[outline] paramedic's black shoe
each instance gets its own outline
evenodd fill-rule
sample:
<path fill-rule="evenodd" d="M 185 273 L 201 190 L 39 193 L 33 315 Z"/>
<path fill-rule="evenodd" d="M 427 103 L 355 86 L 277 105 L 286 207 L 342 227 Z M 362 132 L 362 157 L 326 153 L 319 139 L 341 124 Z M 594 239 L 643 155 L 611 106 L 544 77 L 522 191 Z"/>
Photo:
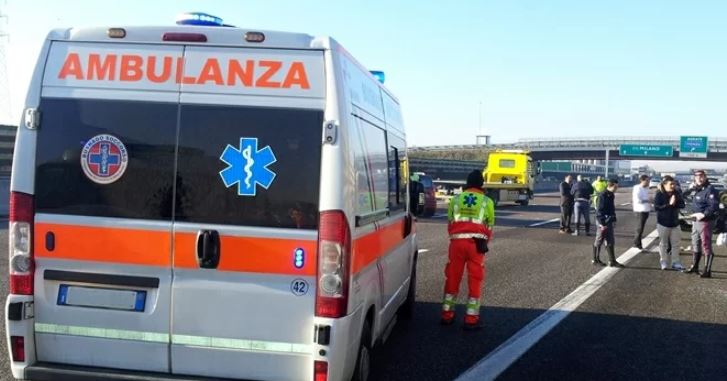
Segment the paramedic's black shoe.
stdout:
<path fill-rule="evenodd" d="M 592 262 L 593 265 L 604 266 L 606 266 L 606 263 L 605 263 L 599 259 L 593 259 Z"/>
<path fill-rule="evenodd" d="M 711 278 L 711 271 L 705 271 L 701 273 L 700 277 L 703 278 Z"/>
<path fill-rule="evenodd" d="M 609 268 L 610 267 L 624 268 L 626 266 L 616 261 L 609 261 L 608 264 Z"/>

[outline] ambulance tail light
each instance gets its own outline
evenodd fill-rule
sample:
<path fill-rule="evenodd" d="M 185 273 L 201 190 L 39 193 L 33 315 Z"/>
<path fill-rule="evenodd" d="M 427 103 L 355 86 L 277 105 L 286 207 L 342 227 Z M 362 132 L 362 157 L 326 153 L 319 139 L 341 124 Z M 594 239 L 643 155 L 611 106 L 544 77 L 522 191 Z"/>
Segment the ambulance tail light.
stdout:
<path fill-rule="evenodd" d="M 350 230 L 345 214 L 339 210 L 321 212 L 320 217 L 318 251 L 318 258 L 316 306 L 316 315 L 320 317 L 337 318 L 345 316 L 347 312 L 350 265 L 351 237 Z"/>
<path fill-rule="evenodd" d="M 11 336 L 10 341 L 11 347 L 12 361 L 17 362 L 25 362 L 25 358 L 24 337 L 22 336 Z"/>
<path fill-rule="evenodd" d="M 9 225 L 9 250 L 10 294 L 27 295 L 33 295 L 33 274 L 34 268 L 32 238 L 33 232 L 34 200 L 32 195 L 16 192 L 12 192 L 10 198 Z"/>
<path fill-rule="evenodd" d="M 324 361 L 315 361 L 314 364 L 314 381 L 327 381 L 328 379 L 328 363 Z"/>

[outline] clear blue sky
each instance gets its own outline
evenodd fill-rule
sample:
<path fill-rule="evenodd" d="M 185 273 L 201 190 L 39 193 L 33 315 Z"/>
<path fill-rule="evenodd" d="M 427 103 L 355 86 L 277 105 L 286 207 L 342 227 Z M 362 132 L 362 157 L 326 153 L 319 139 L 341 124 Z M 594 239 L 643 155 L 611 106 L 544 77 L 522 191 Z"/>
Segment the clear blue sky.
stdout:
<path fill-rule="evenodd" d="M 185 11 L 203 11 L 222 17 L 226 22 L 246 27 L 333 36 L 367 67 L 386 71 L 388 87 L 401 99 L 410 145 L 456 144 L 473 143 L 478 132 L 490 133 L 496 143 L 523 137 L 605 135 L 696 135 L 727 136 L 727 1 L 636 1 L 630 0 L 596 1 L 571 0 L 491 1 L 266 1 L 58 1 L 8 0 L 5 11 L 9 16 L 10 44 L 8 54 L 12 105 L 16 116 L 20 114 L 29 78 L 46 31 L 55 27 L 103 25 L 173 25 L 175 14 Z"/>

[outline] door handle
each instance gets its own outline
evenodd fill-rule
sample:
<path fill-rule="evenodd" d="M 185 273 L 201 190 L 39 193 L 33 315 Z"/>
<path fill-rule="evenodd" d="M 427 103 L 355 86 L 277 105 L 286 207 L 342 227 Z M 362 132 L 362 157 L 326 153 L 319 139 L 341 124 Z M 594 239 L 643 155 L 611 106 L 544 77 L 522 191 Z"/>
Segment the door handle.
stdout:
<path fill-rule="evenodd" d="M 196 256 L 197 262 L 200 268 L 216 269 L 219 263 L 221 248 L 219 234 L 216 230 L 200 230 L 197 235 L 196 250 Z"/>

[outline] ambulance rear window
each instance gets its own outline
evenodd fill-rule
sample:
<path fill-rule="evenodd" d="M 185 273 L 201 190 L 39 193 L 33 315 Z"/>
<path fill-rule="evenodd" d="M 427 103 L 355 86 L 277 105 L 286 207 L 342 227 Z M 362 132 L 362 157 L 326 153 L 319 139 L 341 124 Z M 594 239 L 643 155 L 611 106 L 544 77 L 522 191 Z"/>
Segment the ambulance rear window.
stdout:
<path fill-rule="evenodd" d="M 172 212 L 176 123 L 179 105 L 172 103 L 164 103 L 82 99 L 42 98 L 40 106 L 42 121 L 38 133 L 36 155 L 36 207 L 38 212 L 44 213 L 157 220 L 170 220 Z M 82 153 L 89 146 L 88 164 L 84 171 L 81 158 Z M 104 146 L 110 148 L 104 156 L 100 151 Z M 107 135 L 118 140 L 103 141 Z M 126 152 L 125 158 L 119 149 L 122 145 Z M 103 156 L 107 165 L 99 165 Z M 125 161 L 126 168 L 120 168 Z M 108 183 L 101 182 L 115 180 Z"/>
<path fill-rule="evenodd" d="M 246 226 L 315 229 L 318 225 L 321 150 L 323 115 L 322 110 L 183 104 L 181 109 L 175 217 L 177 221 Z"/>
<path fill-rule="evenodd" d="M 36 157 L 36 202 L 38 212 L 42 213 L 248 226 L 305 229 L 317 229 L 323 114 L 321 110 L 185 104 L 107 100 L 43 98 L 40 107 L 43 119 L 38 134 Z"/>

